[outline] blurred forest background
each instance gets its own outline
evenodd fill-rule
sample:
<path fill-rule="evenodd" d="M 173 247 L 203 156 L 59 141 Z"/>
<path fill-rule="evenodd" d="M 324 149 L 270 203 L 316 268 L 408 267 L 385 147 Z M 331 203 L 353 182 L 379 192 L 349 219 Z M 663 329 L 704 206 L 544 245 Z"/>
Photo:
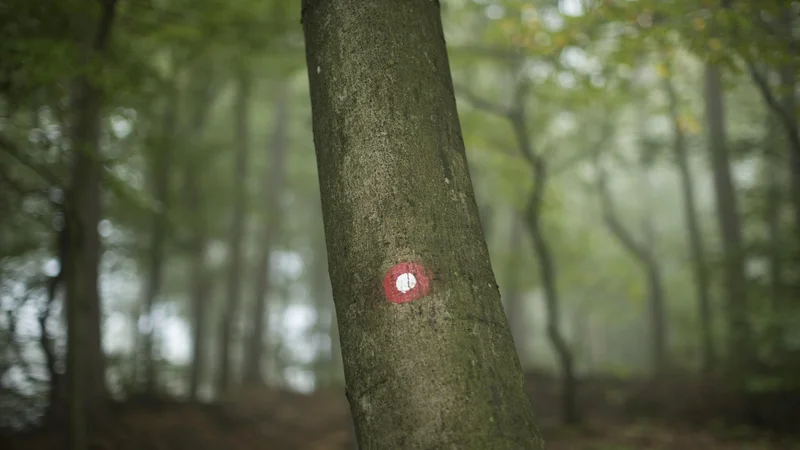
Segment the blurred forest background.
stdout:
<path fill-rule="evenodd" d="M 69 354 L 81 374 L 83 419 L 95 430 L 90 440 L 98 448 L 299 448 L 352 448 L 321 215 L 299 1 L 273 0 L 2 0 L 0 10 L 0 429 L 13 448 L 59 448 L 70 390 L 65 371 Z M 551 449 L 794 448 L 786 434 L 800 426 L 800 140 L 798 125 L 800 3 L 782 0 L 441 0 L 441 6 L 464 139 L 491 258 L 535 408 Z M 68 313 L 64 304 L 79 297 L 82 305 Z"/>

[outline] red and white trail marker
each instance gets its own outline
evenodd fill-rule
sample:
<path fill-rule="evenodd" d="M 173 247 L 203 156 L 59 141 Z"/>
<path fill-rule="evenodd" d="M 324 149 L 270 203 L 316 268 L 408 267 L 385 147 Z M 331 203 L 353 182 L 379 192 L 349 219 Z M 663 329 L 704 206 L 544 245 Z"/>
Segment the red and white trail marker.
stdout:
<path fill-rule="evenodd" d="M 387 272 L 383 281 L 383 286 L 384 292 L 388 300 L 394 303 L 405 303 L 428 295 L 430 287 L 430 279 L 428 270 L 420 264 L 409 262 L 404 262 L 392 266 Z"/>

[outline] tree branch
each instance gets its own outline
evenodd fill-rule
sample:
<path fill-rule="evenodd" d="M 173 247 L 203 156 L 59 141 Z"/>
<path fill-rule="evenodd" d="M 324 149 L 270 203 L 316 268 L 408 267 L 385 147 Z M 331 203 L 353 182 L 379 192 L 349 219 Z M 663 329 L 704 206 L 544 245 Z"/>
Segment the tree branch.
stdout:
<path fill-rule="evenodd" d="M 768 106 L 779 118 L 783 126 L 787 131 L 794 147 L 800 149 L 800 138 L 797 126 L 791 112 L 784 109 L 772 91 L 767 80 L 763 74 L 759 72 L 754 63 L 749 59 L 745 57 L 745 62 L 752 78 Z"/>
<path fill-rule="evenodd" d="M 505 60 L 517 60 L 524 57 L 524 55 L 519 48 L 513 49 L 509 49 L 500 47 L 496 47 L 477 45 L 466 45 L 454 47 L 450 50 L 454 54 L 462 54 L 472 56 L 477 56 Z"/>
<path fill-rule="evenodd" d="M 603 216 L 605 222 L 611 232 L 628 252 L 641 261 L 645 262 L 649 259 L 649 255 L 645 248 L 636 241 L 632 234 L 622 223 L 619 219 L 613 199 L 607 184 L 607 175 L 600 162 L 600 157 L 603 143 L 595 147 L 593 154 L 595 167 L 597 171 L 596 185 L 600 198 Z"/>
<path fill-rule="evenodd" d="M 485 111 L 504 118 L 510 118 L 513 112 L 511 108 L 503 106 L 499 104 L 483 98 L 476 94 L 464 85 L 456 83 L 455 86 L 456 90 L 464 100 L 466 100 L 473 108 Z"/>
<path fill-rule="evenodd" d="M 0 169 L 0 180 L 2 181 L 14 191 L 18 194 L 22 196 L 26 196 L 36 194 L 41 194 L 41 191 L 24 185 L 11 177 L 6 173 Z"/>
<path fill-rule="evenodd" d="M 4 149 L 6 153 L 36 173 L 48 183 L 55 187 L 61 187 L 61 182 L 55 174 L 32 161 L 10 141 L 4 137 L 0 135 L 0 148 Z"/>

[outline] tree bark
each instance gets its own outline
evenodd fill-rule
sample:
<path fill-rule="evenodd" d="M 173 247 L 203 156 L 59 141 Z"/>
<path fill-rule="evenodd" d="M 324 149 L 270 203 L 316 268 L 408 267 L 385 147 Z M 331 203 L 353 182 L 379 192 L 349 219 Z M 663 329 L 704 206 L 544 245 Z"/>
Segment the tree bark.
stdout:
<path fill-rule="evenodd" d="M 684 215 L 688 237 L 689 253 L 692 265 L 699 313 L 701 334 L 702 368 L 706 374 L 713 369 L 716 360 L 712 332 L 712 322 L 710 288 L 710 282 L 704 244 L 697 210 L 694 177 L 691 171 L 687 148 L 686 139 L 679 117 L 679 100 L 670 75 L 663 78 L 664 88 L 668 98 L 670 119 L 673 127 L 673 151 L 679 175 L 684 209 Z"/>
<path fill-rule="evenodd" d="M 220 338 L 218 393 L 223 393 L 229 390 L 232 384 L 230 372 L 233 366 L 233 354 L 234 340 L 233 331 L 237 325 L 241 300 L 242 242 L 244 231 L 247 200 L 246 184 L 250 135 L 249 124 L 249 111 L 251 92 L 251 76 L 248 68 L 242 67 L 238 76 L 238 93 L 236 103 L 235 116 L 236 136 L 237 146 L 233 177 L 234 183 L 232 223 L 229 233 L 229 255 L 227 295 L 223 316 Z"/>
<path fill-rule="evenodd" d="M 263 211 L 265 216 L 263 224 L 261 248 L 262 252 L 257 267 L 255 276 L 253 328 L 245 355 L 245 383 L 251 385 L 263 382 L 261 370 L 261 364 L 264 352 L 267 320 L 267 298 L 270 288 L 270 278 L 271 270 L 270 257 L 276 238 L 280 232 L 282 217 L 281 199 L 285 175 L 285 161 L 288 142 L 288 88 L 284 80 L 277 84 L 275 92 L 275 115 L 273 136 L 268 150 L 270 157 L 264 188 L 265 203 Z"/>
<path fill-rule="evenodd" d="M 302 12 L 311 95 L 314 137 L 319 173 L 330 274 L 341 336 L 346 387 L 360 448 L 440 448 L 513 449 L 542 447 L 522 374 L 489 259 L 471 183 L 455 103 L 438 3 L 430 0 L 323 1 L 306 0 Z M 418 285 L 393 282 L 410 279 L 415 274 Z"/>
<path fill-rule="evenodd" d="M 178 107 L 178 88 L 174 85 L 169 85 L 167 94 L 161 145 L 153 151 L 153 163 L 152 194 L 156 205 L 152 215 L 148 268 L 149 270 L 144 291 L 144 313 L 150 324 L 150 328 L 144 337 L 145 385 L 145 393 L 149 395 L 157 394 L 157 374 L 154 351 L 154 340 L 156 329 L 153 319 L 153 309 L 161 288 L 166 241 L 168 232 L 168 213 L 170 206 L 170 190 L 174 136 L 176 132 Z"/>
<path fill-rule="evenodd" d="M 717 206 L 717 216 L 722 239 L 724 262 L 724 279 L 728 336 L 727 354 L 734 370 L 743 368 L 752 355 L 750 325 L 747 319 L 747 283 L 745 278 L 744 257 L 739 209 L 732 177 L 726 139 L 723 95 L 720 70 L 713 62 L 706 63 L 704 78 L 704 96 L 708 129 L 709 153 Z"/>

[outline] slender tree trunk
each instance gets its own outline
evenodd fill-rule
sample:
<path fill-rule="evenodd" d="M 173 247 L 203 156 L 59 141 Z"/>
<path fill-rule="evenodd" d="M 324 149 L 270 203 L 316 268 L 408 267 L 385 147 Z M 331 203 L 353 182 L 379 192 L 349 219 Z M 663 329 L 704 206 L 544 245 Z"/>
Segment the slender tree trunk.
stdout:
<path fill-rule="evenodd" d="M 798 63 L 796 57 L 789 57 L 779 70 L 782 112 L 785 116 L 784 123 L 785 141 L 789 162 L 790 197 L 793 203 L 795 218 L 794 248 L 791 254 L 793 266 L 800 266 L 800 122 L 798 122 L 797 85 L 797 76 Z M 786 299 L 791 296 L 782 274 L 783 269 L 782 254 L 775 254 L 771 269 L 773 304 L 773 309 L 781 319 L 776 325 L 775 336 L 777 350 L 782 350 L 783 335 L 787 323 L 783 317 L 788 312 Z M 797 17 L 793 12 L 791 6 L 787 4 L 781 17 L 783 34 L 788 37 L 790 54 L 796 55 L 798 48 L 797 41 L 794 37 L 794 27 Z M 773 252 L 778 252 L 779 219 L 780 211 L 773 211 L 774 219 L 770 221 L 770 234 L 775 246 Z M 775 182 L 779 177 L 775 177 L 770 184 L 769 208 L 780 208 L 781 195 Z M 800 294 L 800 283 L 793 282 L 794 291 Z"/>
<path fill-rule="evenodd" d="M 657 261 L 651 249 L 635 240 L 632 233 L 621 223 L 615 208 L 612 195 L 606 183 L 606 175 L 601 165 L 597 162 L 598 173 L 598 189 L 601 199 L 604 220 L 608 228 L 625 250 L 635 258 L 643 270 L 648 288 L 648 303 L 650 311 L 650 342 L 651 368 L 654 374 L 662 373 L 667 366 L 666 335 L 666 329 L 663 298 L 663 285 Z"/>
<path fill-rule="evenodd" d="M 251 92 L 251 76 L 248 68 L 240 68 L 238 84 L 239 89 L 236 104 L 236 135 L 237 145 L 236 158 L 233 177 L 234 181 L 233 214 L 229 236 L 229 253 L 228 280 L 226 305 L 223 316 L 220 336 L 219 371 L 219 379 L 218 392 L 223 393 L 230 389 L 232 384 L 230 372 L 233 367 L 234 330 L 237 324 L 241 300 L 242 244 L 244 229 L 247 200 L 246 183 L 250 135 L 249 124 L 249 111 Z"/>
<path fill-rule="evenodd" d="M 525 341 L 527 334 L 525 323 L 525 314 L 523 304 L 523 298 L 519 284 L 521 259 L 521 255 L 519 247 L 522 240 L 522 226 L 517 216 L 513 216 L 511 225 L 509 253 L 506 272 L 508 278 L 504 286 L 501 290 L 501 297 L 504 301 L 504 308 L 515 343 L 515 347 L 524 370 L 527 357 Z"/>
<path fill-rule="evenodd" d="M 47 332 L 47 322 L 51 313 L 51 309 L 56 297 L 59 287 L 64 284 L 65 268 L 69 242 L 68 229 L 65 225 L 59 232 L 56 241 L 56 247 L 59 264 L 59 272 L 48 281 L 46 306 L 40 311 L 38 318 L 40 330 L 40 343 L 44 356 L 49 378 L 49 389 L 48 406 L 43 423 L 50 424 L 63 423 L 67 410 L 66 405 L 67 397 L 65 389 L 64 376 L 57 369 L 58 360 L 53 339 Z"/>
<path fill-rule="evenodd" d="M 267 297 L 270 287 L 270 257 L 276 238 L 280 234 L 282 212 L 281 203 L 285 174 L 285 161 L 288 142 L 288 88 L 284 80 L 276 86 L 275 97 L 275 118 L 273 135 L 269 150 L 270 158 L 264 188 L 265 203 L 262 241 L 260 246 L 262 251 L 255 276 L 253 328 L 245 355 L 245 383 L 253 385 L 262 382 L 261 364 L 264 352 L 267 320 Z"/>
<path fill-rule="evenodd" d="M 796 57 L 788 57 L 779 69 L 780 87 L 779 105 L 775 104 L 779 119 L 782 123 L 785 134 L 785 140 L 788 152 L 791 193 L 790 197 L 794 205 L 796 238 L 800 240 L 800 124 L 798 124 L 796 86 L 797 61 Z M 783 8 L 780 20 L 780 32 L 788 38 L 788 47 L 792 55 L 798 50 L 797 42 L 793 37 L 796 15 L 792 10 L 791 4 Z"/>
<path fill-rule="evenodd" d="M 184 193 L 187 210 L 192 214 L 192 235 L 190 243 L 190 271 L 192 331 L 193 347 L 189 378 L 189 396 L 192 401 L 197 400 L 202 376 L 206 367 L 206 351 L 204 343 L 206 342 L 207 312 L 211 287 L 211 280 L 206 261 L 206 249 L 208 241 L 208 214 L 205 208 L 203 184 L 203 175 L 206 169 L 203 155 L 199 153 L 207 121 L 215 95 L 212 85 L 212 74 L 203 69 L 205 65 L 202 61 L 197 64 L 193 82 L 197 83 L 191 95 L 194 100 L 192 106 L 192 117 L 187 132 L 192 138 L 194 152 L 181 158 L 185 161 L 184 174 Z"/>
<path fill-rule="evenodd" d="M 798 133 L 797 103 L 795 95 L 796 87 L 796 68 L 789 64 L 781 68 L 780 74 L 781 84 L 781 89 L 784 93 L 782 97 L 783 110 L 789 114 L 795 124 L 795 128 L 791 129 L 785 126 L 786 140 L 786 144 L 788 148 L 791 189 L 791 197 L 794 204 L 795 219 L 796 239 L 800 239 L 800 138 L 797 137 Z"/>
<path fill-rule="evenodd" d="M 523 219 L 532 241 L 534 252 L 539 263 L 540 279 L 544 292 L 548 338 L 556 354 L 562 376 L 562 404 L 561 419 L 564 424 L 578 424 L 581 420 L 577 402 L 577 378 L 575 374 L 574 357 L 567 341 L 561 333 L 561 314 L 557 283 L 555 259 L 541 229 L 540 214 L 547 187 L 547 165 L 545 160 L 533 150 L 531 135 L 528 131 L 525 104 L 527 86 L 522 82 L 517 88 L 514 111 L 509 117 L 519 151 L 528 163 L 532 171 L 533 187 L 528 199 Z"/>
<path fill-rule="evenodd" d="M 154 313 L 153 309 L 161 288 L 161 284 L 165 254 L 165 247 L 168 231 L 168 214 L 170 207 L 170 187 L 172 167 L 173 140 L 177 125 L 178 93 L 177 86 L 172 85 L 168 88 L 163 127 L 163 138 L 160 146 L 153 151 L 153 165 L 152 194 L 156 205 L 152 217 L 148 268 L 149 270 L 144 291 L 144 314 L 148 319 L 150 326 L 144 337 L 145 385 L 145 391 L 149 396 L 157 393 L 157 375 L 154 351 L 154 339 L 156 328 L 153 322 Z"/>
<path fill-rule="evenodd" d="M 573 355 L 568 343 L 561 333 L 561 319 L 560 302 L 558 294 L 555 262 L 550 247 L 544 237 L 540 222 L 540 210 L 546 184 L 546 166 L 544 161 L 537 159 L 537 166 L 534 185 L 534 190 L 529 199 L 525 217 L 527 227 L 531 237 L 535 253 L 539 262 L 540 278 L 544 292 L 546 308 L 547 335 L 556 354 L 561 371 L 562 383 L 562 392 L 561 419 L 564 424 L 577 424 L 581 420 L 577 402 L 577 380 L 575 372 Z"/>
<path fill-rule="evenodd" d="M 784 329 L 784 315 L 788 313 L 786 306 L 787 292 L 783 274 L 784 268 L 784 253 L 785 239 L 782 235 L 781 216 L 784 199 L 785 180 L 782 163 L 784 154 L 781 148 L 780 132 L 772 115 L 769 114 L 765 124 L 766 134 L 764 138 L 766 152 L 763 156 L 763 177 L 766 185 L 764 219 L 767 229 L 768 251 L 770 263 L 769 275 L 772 321 L 770 329 L 770 339 L 772 347 L 776 354 L 782 350 L 782 344 Z"/>
<path fill-rule="evenodd" d="M 185 184 L 186 206 L 194 212 L 195 218 L 189 252 L 191 261 L 190 272 L 192 323 L 193 327 L 192 334 L 193 343 L 189 385 L 189 398 L 193 401 L 197 400 L 203 373 L 206 368 L 206 359 L 205 342 L 207 323 L 207 309 L 209 305 L 210 275 L 206 264 L 207 228 L 205 224 L 205 211 L 203 207 L 202 196 L 200 181 L 196 175 L 196 163 L 188 162 L 185 177 Z"/>
<path fill-rule="evenodd" d="M 726 136 L 722 86 L 719 68 L 712 63 L 707 63 L 705 71 L 705 103 L 711 165 L 717 205 L 717 213 L 722 240 L 724 260 L 724 280 L 728 335 L 728 356 L 735 369 L 745 369 L 742 365 L 749 361 L 752 355 L 750 325 L 747 319 L 747 283 L 745 278 L 744 257 L 740 219 L 736 195 L 732 177 L 726 140 Z"/>
<path fill-rule="evenodd" d="M 330 272 L 341 335 L 346 386 L 360 448 L 450 448 L 503 449 L 542 448 L 541 442 L 489 259 L 471 183 L 455 103 L 438 2 L 427 0 L 326 1 L 306 0 L 302 12 L 311 95 L 314 136 L 318 164 Z"/>
<path fill-rule="evenodd" d="M 101 188 L 102 170 L 100 142 L 103 92 L 88 75 L 81 75 L 75 80 L 73 109 L 74 121 L 70 135 L 73 150 L 71 172 L 71 185 L 67 195 L 65 219 L 70 231 L 65 265 L 66 297 L 68 324 L 67 374 L 69 386 L 69 445 L 72 450 L 84 450 L 87 444 L 87 426 L 94 428 L 106 424 L 108 395 L 105 379 L 105 365 L 101 334 L 101 304 L 98 288 L 99 269 L 102 251 L 100 238 L 97 229 L 101 216 Z M 84 62 L 88 63 L 94 57 L 103 53 L 107 47 L 116 5 L 115 0 L 107 0 L 101 3 L 97 22 L 86 21 L 96 28 L 84 51 Z"/>
<path fill-rule="evenodd" d="M 792 10 L 791 5 L 787 2 L 778 19 L 776 29 L 772 32 L 781 39 L 780 45 L 785 45 L 787 56 L 778 69 L 780 80 L 778 94 L 773 88 L 769 80 L 769 69 L 765 73 L 760 71 L 757 64 L 745 54 L 744 60 L 754 82 L 767 106 L 784 129 L 788 150 L 788 166 L 790 178 L 790 199 L 793 203 L 795 216 L 795 225 L 796 237 L 800 238 L 800 127 L 798 123 L 796 89 L 796 58 L 792 58 L 798 51 L 797 42 L 794 38 L 794 23 L 796 14 Z M 730 1 L 723 1 L 723 7 L 730 7 Z M 738 31 L 733 27 L 733 34 Z"/>
<path fill-rule="evenodd" d="M 664 79 L 664 88 L 668 96 L 670 118 L 673 126 L 673 150 L 679 175 L 684 209 L 684 215 L 688 235 L 689 253 L 693 270 L 700 322 L 701 334 L 702 368 L 707 373 L 713 369 L 716 360 L 712 332 L 712 325 L 710 283 L 707 262 L 699 218 L 697 211 L 694 180 L 689 161 L 685 135 L 680 121 L 678 96 L 669 74 Z"/>

